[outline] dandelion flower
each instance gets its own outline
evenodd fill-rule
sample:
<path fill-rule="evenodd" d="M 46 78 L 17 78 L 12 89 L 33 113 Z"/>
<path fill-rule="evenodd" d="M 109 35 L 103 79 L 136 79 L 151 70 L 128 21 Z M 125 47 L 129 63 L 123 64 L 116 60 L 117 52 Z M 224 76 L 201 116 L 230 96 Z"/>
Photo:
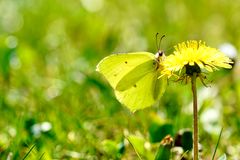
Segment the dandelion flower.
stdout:
<path fill-rule="evenodd" d="M 173 55 L 168 56 L 163 63 L 164 68 L 162 72 L 163 75 L 168 75 L 166 76 L 170 77 L 173 75 L 177 75 L 174 73 L 189 75 L 187 76 L 192 76 L 194 72 L 195 73 L 199 76 L 203 70 L 204 71 L 213 72 L 214 70 L 218 70 L 218 68 L 226 68 L 230 69 L 232 66 L 229 64 L 233 63 L 230 58 L 229 58 L 217 49 L 206 46 L 204 42 L 200 41 L 192 40 L 191 41 L 183 42 L 175 46 L 175 50 L 173 54 Z"/>
<path fill-rule="evenodd" d="M 217 49 L 206 46 L 204 42 L 200 41 L 191 40 L 191 41 L 184 42 L 177 45 L 173 54 L 165 58 L 162 65 L 163 65 L 162 75 L 166 75 L 170 78 L 173 74 L 174 75 L 180 76 L 179 80 L 186 80 L 186 83 L 190 78 L 192 84 L 193 104 L 193 159 L 196 160 L 198 159 L 198 115 L 197 98 L 196 79 L 198 76 L 204 85 L 205 85 L 203 81 L 204 76 L 202 74 L 203 71 L 212 72 L 215 70 L 218 70 L 218 68 L 232 68 L 231 63 L 234 63 L 230 59 Z"/>

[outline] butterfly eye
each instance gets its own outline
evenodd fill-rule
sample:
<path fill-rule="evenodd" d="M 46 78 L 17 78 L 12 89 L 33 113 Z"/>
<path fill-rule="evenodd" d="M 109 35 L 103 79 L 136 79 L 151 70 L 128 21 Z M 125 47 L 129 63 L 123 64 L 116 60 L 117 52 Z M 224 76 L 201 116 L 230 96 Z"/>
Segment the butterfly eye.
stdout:
<path fill-rule="evenodd" d="M 155 55 L 156 59 L 160 59 L 158 58 L 161 57 L 165 54 L 164 53 L 163 51 L 158 51 Z"/>
<path fill-rule="evenodd" d="M 163 56 L 163 51 L 159 51 L 158 54 L 159 58 L 161 56 Z"/>

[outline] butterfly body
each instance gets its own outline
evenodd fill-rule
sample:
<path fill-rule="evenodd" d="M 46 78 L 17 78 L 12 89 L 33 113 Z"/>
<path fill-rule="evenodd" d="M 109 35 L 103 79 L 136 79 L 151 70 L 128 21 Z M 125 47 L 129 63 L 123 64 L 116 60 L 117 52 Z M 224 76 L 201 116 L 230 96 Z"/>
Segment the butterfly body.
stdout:
<path fill-rule="evenodd" d="M 96 70 L 105 76 L 108 81 L 114 90 L 116 96 L 119 101 L 126 106 L 132 111 L 134 111 L 148 107 L 154 104 L 161 96 L 165 90 L 166 78 L 164 77 L 159 78 L 161 75 L 162 66 L 161 63 L 164 59 L 164 53 L 159 51 L 155 55 L 151 53 L 147 52 L 138 52 L 128 53 L 114 54 L 107 57 L 100 61 L 98 65 Z"/>
<path fill-rule="evenodd" d="M 159 50 L 155 55 L 155 57 L 158 63 L 158 67 L 157 70 L 161 64 L 162 60 L 163 62 L 165 58 L 165 55 L 163 51 Z"/>

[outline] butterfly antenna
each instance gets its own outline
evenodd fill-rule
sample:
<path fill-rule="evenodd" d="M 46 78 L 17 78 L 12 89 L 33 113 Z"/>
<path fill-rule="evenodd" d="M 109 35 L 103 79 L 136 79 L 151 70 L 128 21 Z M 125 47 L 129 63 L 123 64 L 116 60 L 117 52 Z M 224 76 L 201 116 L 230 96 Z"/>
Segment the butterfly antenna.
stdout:
<path fill-rule="evenodd" d="M 160 50 L 160 47 L 162 39 L 166 36 L 164 34 L 160 39 L 158 47 L 158 50 Z"/>
<path fill-rule="evenodd" d="M 158 39 L 158 37 L 159 33 L 156 33 L 156 44 L 157 50 L 159 50 Z"/>

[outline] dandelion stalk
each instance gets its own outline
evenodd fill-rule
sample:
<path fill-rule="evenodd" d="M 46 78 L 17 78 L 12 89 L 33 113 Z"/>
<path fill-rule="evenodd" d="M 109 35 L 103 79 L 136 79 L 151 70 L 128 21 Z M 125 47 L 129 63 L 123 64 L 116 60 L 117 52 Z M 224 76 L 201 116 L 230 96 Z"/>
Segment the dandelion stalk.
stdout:
<path fill-rule="evenodd" d="M 167 75 L 169 78 L 177 73 L 182 79 L 186 78 L 191 77 L 192 90 L 193 96 L 193 154 L 193 159 L 198 160 L 198 118 L 197 99 L 196 82 L 197 76 L 202 80 L 203 74 L 202 76 L 202 71 L 212 72 L 220 68 L 225 68 L 229 69 L 232 68 L 231 64 L 233 63 L 231 59 L 224 55 L 225 54 L 216 49 L 208 46 L 206 46 L 205 42 L 193 40 L 189 41 L 183 42 L 175 46 L 175 50 L 172 55 L 168 55 L 163 62 L 163 68 L 162 75 Z M 186 71 L 184 72 L 181 71 Z"/>
<path fill-rule="evenodd" d="M 198 160 L 198 113 L 197 102 L 197 98 L 196 83 L 197 73 L 193 73 L 192 77 L 191 78 L 192 91 L 193 97 L 193 130 L 194 128 L 193 135 L 193 148 L 194 152 L 193 156 L 193 160 Z"/>

